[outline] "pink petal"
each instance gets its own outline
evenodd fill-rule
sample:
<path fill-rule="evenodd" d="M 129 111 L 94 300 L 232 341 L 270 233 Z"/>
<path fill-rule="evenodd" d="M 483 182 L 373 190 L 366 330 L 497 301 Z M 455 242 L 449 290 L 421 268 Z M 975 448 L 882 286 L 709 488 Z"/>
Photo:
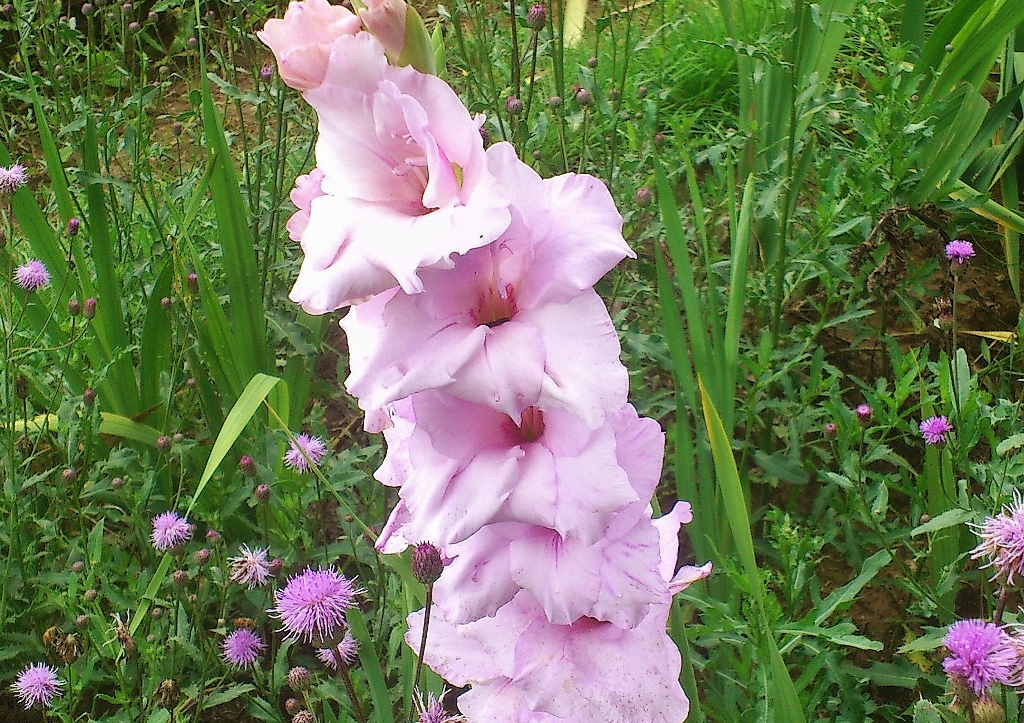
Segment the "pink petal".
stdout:
<path fill-rule="evenodd" d="M 256 35 L 273 51 L 278 63 L 279 73 L 286 84 L 301 91 L 308 91 L 318 86 L 326 75 L 331 43 L 337 38 L 346 35 L 353 35 L 361 30 L 361 23 L 358 17 L 349 10 L 339 5 L 332 5 L 326 0 L 304 0 L 290 3 L 283 19 L 270 19 Z"/>

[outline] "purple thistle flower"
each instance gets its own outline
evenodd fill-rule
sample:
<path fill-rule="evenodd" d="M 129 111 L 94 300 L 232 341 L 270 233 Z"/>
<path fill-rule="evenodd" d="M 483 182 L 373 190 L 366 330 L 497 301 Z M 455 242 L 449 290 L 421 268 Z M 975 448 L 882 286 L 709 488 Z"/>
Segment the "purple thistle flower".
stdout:
<path fill-rule="evenodd" d="M 957 621 L 949 627 L 944 643 L 952 654 L 943 661 L 943 668 L 950 677 L 970 688 L 976 697 L 983 697 L 994 683 L 1013 684 L 1018 659 L 1009 636 L 1002 627 L 979 620 Z"/>
<path fill-rule="evenodd" d="M 344 613 L 354 605 L 354 596 L 364 591 L 355 587 L 354 581 L 333 569 L 308 569 L 290 578 L 284 589 L 275 591 L 275 607 L 267 611 L 274 617 L 280 620 L 289 640 L 295 640 L 301 638 L 308 642 L 321 642 L 332 639 L 339 627 L 347 627 Z"/>
<path fill-rule="evenodd" d="M 947 435 L 953 431 L 953 427 L 945 416 L 934 416 L 926 419 L 920 423 L 919 429 L 927 445 L 945 444 L 947 441 Z"/>
<path fill-rule="evenodd" d="M 240 555 L 228 559 L 231 565 L 229 580 L 247 586 L 250 590 L 266 584 L 271 577 L 267 549 L 257 548 L 253 550 L 244 544 L 239 547 Z"/>
<path fill-rule="evenodd" d="M 0 194 L 12 194 L 27 183 L 27 177 L 26 168 L 20 164 L 16 163 L 9 167 L 0 167 Z"/>
<path fill-rule="evenodd" d="M 981 541 L 971 554 L 972 559 L 985 557 L 989 560 L 984 567 L 996 567 L 994 579 L 1000 576 L 1005 578 L 1008 585 L 1014 584 L 1014 576 L 1024 576 L 1024 502 L 1019 492 L 1015 492 L 1012 505 L 1005 506 L 1000 514 L 993 517 L 987 517 L 980 527 L 974 527 Z"/>
<path fill-rule="evenodd" d="M 59 695 L 64 683 L 58 678 L 56 669 L 42 663 L 38 663 L 26 667 L 17 677 L 12 689 L 16 696 L 25 708 L 29 709 L 36 705 L 46 708 L 51 707 L 53 698 Z"/>
<path fill-rule="evenodd" d="M 247 667 L 256 663 L 266 647 L 259 635 L 247 628 L 240 628 L 233 631 L 225 637 L 221 646 L 224 660 L 230 665 L 239 668 Z"/>
<path fill-rule="evenodd" d="M 319 648 L 316 654 L 318 659 L 332 670 L 337 670 L 339 665 L 339 652 L 341 660 L 348 666 L 355 662 L 358 652 L 359 643 L 353 636 L 351 632 L 347 630 L 342 640 L 334 647 L 329 647 Z"/>
<path fill-rule="evenodd" d="M 324 442 L 318 437 L 307 434 L 301 433 L 290 443 L 290 447 L 284 456 L 284 466 L 303 472 L 311 470 L 310 461 L 318 466 L 326 456 L 327 448 Z"/>
<path fill-rule="evenodd" d="M 861 403 L 855 409 L 855 414 L 859 423 L 867 425 L 866 424 L 870 422 L 873 414 L 872 408 L 867 403 Z"/>
<path fill-rule="evenodd" d="M 192 530 L 187 520 L 182 518 L 172 511 L 168 511 L 152 519 L 153 528 L 151 536 L 153 547 L 161 552 L 165 552 L 183 544 L 191 538 Z"/>
<path fill-rule="evenodd" d="M 962 265 L 977 254 L 971 242 L 962 240 L 953 240 L 946 245 L 945 252 L 947 259 L 952 263 Z"/>
<path fill-rule="evenodd" d="M 439 698 L 432 693 L 428 693 L 425 703 L 421 691 L 417 690 L 415 697 L 418 716 L 417 723 L 465 723 L 465 718 L 461 715 L 450 713 L 444 709 L 442 701 L 447 691 L 443 690 Z"/>
<path fill-rule="evenodd" d="M 49 285 L 52 277 L 41 260 L 33 259 L 15 269 L 14 280 L 23 290 L 30 292 L 36 291 Z"/>

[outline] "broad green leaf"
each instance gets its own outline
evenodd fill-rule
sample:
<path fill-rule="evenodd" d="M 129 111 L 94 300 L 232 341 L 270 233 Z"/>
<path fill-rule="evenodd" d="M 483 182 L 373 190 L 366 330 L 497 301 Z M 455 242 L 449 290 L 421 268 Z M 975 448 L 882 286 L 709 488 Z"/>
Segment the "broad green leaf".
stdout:
<path fill-rule="evenodd" d="M 975 518 L 975 513 L 969 510 L 965 510 L 960 508 L 954 508 L 942 513 L 931 519 L 927 522 L 916 527 L 911 532 L 911 536 L 915 536 L 923 534 L 928 534 L 959 525 Z"/>

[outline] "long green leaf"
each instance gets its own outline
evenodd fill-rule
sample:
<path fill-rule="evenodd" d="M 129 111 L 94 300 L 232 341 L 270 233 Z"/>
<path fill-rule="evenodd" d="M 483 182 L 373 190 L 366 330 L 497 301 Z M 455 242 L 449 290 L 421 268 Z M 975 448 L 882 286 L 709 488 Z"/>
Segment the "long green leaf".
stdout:
<path fill-rule="evenodd" d="M 167 261 L 150 293 L 141 338 L 139 382 L 142 408 L 148 410 L 162 402 L 160 395 L 160 378 L 162 373 L 170 369 L 171 349 L 171 325 L 168 320 L 169 312 L 161 306 L 161 299 L 170 296 L 174 272 L 173 263 Z"/>
<path fill-rule="evenodd" d="M 373 703 L 373 714 L 372 719 L 381 723 L 395 723 L 389 690 L 387 686 L 374 643 L 370 635 L 362 612 L 357 608 L 352 608 L 346 616 L 353 635 L 359 642 L 359 656 L 362 663 L 362 670 L 366 674 Z"/>
<path fill-rule="evenodd" d="M 699 379 L 705 421 L 714 458 L 717 477 L 726 509 L 726 514 L 747 586 L 753 595 L 758 618 L 757 622 L 762 644 L 766 647 L 773 681 L 771 688 L 773 694 L 768 701 L 774 712 L 774 720 L 789 723 L 804 723 L 805 717 L 792 680 L 779 651 L 777 642 L 767 619 L 765 604 L 766 592 L 758 570 L 749 523 L 748 509 L 729 439 L 714 405 L 703 384 L 703 380 Z"/>
<path fill-rule="evenodd" d="M 206 466 L 186 511 L 186 516 L 191 511 L 218 467 L 238 437 L 254 416 L 256 412 L 276 385 L 283 381 L 279 378 L 260 373 L 254 375 L 228 414 L 213 446 Z M 283 410 L 286 415 L 288 410 Z"/>

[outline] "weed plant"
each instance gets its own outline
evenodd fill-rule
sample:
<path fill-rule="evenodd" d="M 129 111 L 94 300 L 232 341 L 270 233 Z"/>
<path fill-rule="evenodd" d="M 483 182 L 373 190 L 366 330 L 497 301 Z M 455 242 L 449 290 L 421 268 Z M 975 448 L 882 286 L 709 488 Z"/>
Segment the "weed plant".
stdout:
<path fill-rule="evenodd" d="M 673 0 L 588 3 L 579 39 L 565 25 L 581 2 L 493 3 L 455 1 L 419 8 L 444 48 L 442 71 L 493 140 L 507 139 L 542 175 L 585 171 L 605 180 L 623 213 L 625 237 L 639 257 L 598 286 L 616 322 L 638 412 L 658 419 L 668 436 L 668 463 L 656 501 L 664 510 L 683 498 L 695 508 L 687 545 L 692 562 L 714 561 L 714 575 L 677 597 L 669 620 L 694 721 L 1020 721 L 1015 678 L 972 698 L 943 669 L 949 625 L 963 619 L 1017 623 L 1020 597 L 1014 580 L 985 565 L 978 534 L 1007 507 L 1019 519 L 1022 464 L 1019 328 L 1020 149 L 1024 133 L 1020 62 L 1024 5 L 996 0 L 791 3 Z M 0 372 L 0 598 L 5 720 L 121 721 L 294 720 L 302 709 L 323 721 L 408 720 L 418 695 L 441 697 L 444 685 L 403 641 L 406 617 L 430 598 L 407 556 L 380 556 L 373 545 L 395 497 L 371 479 L 383 450 L 335 379 L 347 369 L 330 316 L 310 317 L 285 301 L 299 258 L 285 231 L 292 181 L 312 165 L 315 118 L 284 84 L 253 32 L 285 8 L 257 2 L 48 3 L 20 0 L 0 8 L 0 167 L 24 166 L 28 182 L 0 195 L 0 304 L 4 356 Z M 348 618 L 356 652 L 333 668 L 310 645 L 288 639 L 268 612 L 289 580 L 309 566 L 335 567 L 363 589 Z M 27 665 L 52 665 L 63 686 L 50 707 L 26 712 L 10 687 Z M 179 545 L 154 548 L 154 519 L 170 511 L 184 519 Z M 259 637 L 250 662 L 231 664 L 225 642 L 242 630 Z M 27 289 L 16 273 L 33 259 L 48 269 L 49 282 Z M 960 265 L 945 253 L 953 239 L 970 240 L 977 254 Z M 929 442 L 920 425 L 944 418 L 951 430 Z M 250 585 L 245 573 L 264 562 L 269 585 Z"/>

